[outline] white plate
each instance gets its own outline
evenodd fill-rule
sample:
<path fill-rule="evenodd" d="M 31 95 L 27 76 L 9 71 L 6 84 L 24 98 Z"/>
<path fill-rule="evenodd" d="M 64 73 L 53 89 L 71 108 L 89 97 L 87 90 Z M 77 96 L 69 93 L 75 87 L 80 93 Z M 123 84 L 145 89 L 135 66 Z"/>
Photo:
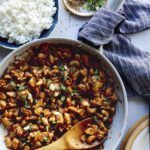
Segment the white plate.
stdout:
<path fill-rule="evenodd" d="M 121 150 L 149 150 L 149 115 L 145 115 L 132 126 L 127 133 L 121 145 Z"/>
<path fill-rule="evenodd" d="M 145 127 L 147 128 L 143 129 L 143 131 L 137 136 L 132 145 L 131 150 L 150 150 L 149 146 L 150 144 L 149 139 L 150 141 L 149 136 L 149 127 Z"/>

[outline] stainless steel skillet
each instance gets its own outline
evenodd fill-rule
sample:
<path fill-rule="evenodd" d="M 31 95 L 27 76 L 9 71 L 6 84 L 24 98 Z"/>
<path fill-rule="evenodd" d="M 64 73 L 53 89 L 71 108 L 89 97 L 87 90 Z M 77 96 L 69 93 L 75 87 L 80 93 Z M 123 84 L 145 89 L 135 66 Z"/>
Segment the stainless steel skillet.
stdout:
<path fill-rule="evenodd" d="M 24 52 L 28 50 L 32 47 L 37 46 L 43 43 L 48 43 L 57 45 L 61 45 L 61 44 L 78 49 L 96 57 L 99 59 L 99 63 L 108 74 L 111 74 L 112 77 L 115 82 L 116 90 L 119 97 L 119 100 L 117 104 L 117 111 L 115 117 L 114 115 L 114 120 L 112 126 L 112 127 L 109 133 L 109 137 L 106 141 L 104 147 L 105 145 L 105 150 L 115 150 L 118 146 L 122 138 L 125 128 L 127 120 L 128 105 L 127 100 L 126 92 L 122 81 L 118 73 L 114 67 L 108 59 L 104 56 L 97 50 L 89 46 L 77 41 L 66 39 L 39 39 L 41 40 L 34 41 L 22 46 L 11 53 L 0 63 L 0 75 L 2 75 L 5 71 L 10 63 L 13 62 L 15 57 L 20 55 L 24 54 Z M 6 149 L 5 144 L 3 139 L 6 132 L 2 126 L 0 126 L 0 150 L 4 150 Z"/>
<path fill-rule="evenodd" d="M 22 46 L 11 53 L 0 63 L 0 75 L 2 75 L 7 68 L 9 64 L 13 61 L 15 56 L 18 56 L 22 54 L 32 46 L 36 46 L 42 43 L 49 42 L 47 43 L 64 44 L 80 48 L 81 50 L 86 52 L 90 54 L 90 55 L 94 55 L 99 58 L 100 62 L 100 65 L 102 65 L 105 71 L 112 74 L 116 84 L 117 90 L 116 88 L 119 97 L 119 101 L 117 105 L 117 111 L 113 122 L 112 127 L 109 133 L 109 137 L 104 146 L 105 146 L 105 150 L 116 150 L 122 138 L 123 134 L 124 133 L 127 120 L 128 110 L 128 105 L 126 93 L 123 83 L 118 73 L 114 67 L 109 60 L 98 51 L 95 49 L 91 47 L 76 41 L 65 39 L 42 39 L 34 42 L 31 42 L 27 44 Z M 107 0 L 110 2 L 105 6 L 108 8 L 110 8 L 110 10 L 115 11 L 119 10 L 125 0 Z M 4 150 L 8 149 L 6 147 L 3 139 L 6 134 L 6 133 L 5 129 L 1 126 L 0 127 L 0 150 Z M 101 45 L 101 50 L 103 49 Z"/>

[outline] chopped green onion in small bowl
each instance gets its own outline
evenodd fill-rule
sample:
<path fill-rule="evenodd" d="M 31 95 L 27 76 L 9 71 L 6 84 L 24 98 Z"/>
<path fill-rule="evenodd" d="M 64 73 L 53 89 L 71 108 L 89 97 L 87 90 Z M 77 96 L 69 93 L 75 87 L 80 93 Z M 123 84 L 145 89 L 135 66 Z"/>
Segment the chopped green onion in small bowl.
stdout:
<path fill-rule="evenodd" d="M 64 4 L 68 10 L 74 14 L 79 16 L 86 17 L 92 16 L 94 12 L 95 12 L 105 4 L 106 0 L 63 0 Z"/>

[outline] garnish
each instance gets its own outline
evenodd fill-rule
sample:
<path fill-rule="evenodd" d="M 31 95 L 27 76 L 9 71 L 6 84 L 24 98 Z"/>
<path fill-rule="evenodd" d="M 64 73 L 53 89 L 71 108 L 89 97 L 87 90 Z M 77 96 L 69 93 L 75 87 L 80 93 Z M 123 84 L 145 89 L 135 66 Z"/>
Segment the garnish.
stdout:
<path fill-rule="evenodd" d="M 96 11 L 97 10 L 104 5 L 105 1 L 106 0 L 85 0 L 87 3 L 85 7 L 87 10 L 91 10 Z"/>
<path fill-rule="evenodd" d="M 48 124 L 46 127 L 46 131 L 48 132 L 50 127 Z"/>
<path fill-rule="evenodd" d="M 83 98 L 80 98 L 79 102 L 81 103 L 83 100 Z"/>
<path fill-rule="evenodd" d="M 95 75 L 99 73 L 98 69 L 95 70 Z"/>
<path fill-rule="evenodd" d="M 43 139 L 45 142 L 49 142 L 49 141 L 48 137 L 44 137 Z"/>
<path fill-rule="evenodd" d="M 99 121 L 97 116 L 94 116 L 94 121 L 97 122 Z"/>
<path fill-rule="evenodd" d="M 26 89 L 27 87 L 23 85 L 17 85 L 18 89 L 18 91 L 22 91 Z"/>
<path fill-rule="evenodd" d="M 28 125 L 22 129 L 26 130 L 24 131 L 32 130 L 32 124 L 30 124 Z"/>
<path fill-rule="evenodd" d="M 57 123 L 58 122 L 54 121 L 53 120 L 52 125 L 56 125 Z"/>
<path fill-rule="evenodd" d="M 64 101 L 66 97 L 65 96 L 61 96 L 61 101 Z"/>
<path fill-rule="evenodd" d="M 26 99 L 24 106 L 24 107 L 30 109 L 28 108 L 32 108 L 31 107 L 28 101 Z"/>
<path fill-rule="evenodd" d="M 14 81 L 10 81 L 10 84 L 14 89 L 16 85 Z"/>
<path fill-rule="evenodd" d="M 104 5 L 105 1 L 106 0 L 68 0 L 67 3 L 68 1 L 68 5 L 74 9 L 79 11 L 80 7 L 83 7 L 85 9 L 95 11 L 97 10 Z"/>
<path fill-rule="evenodd" d="M 96 69 L 94 75 L 94 77 L 98 80 L 100 80 L 100 77 L 98 69 Z"/>
<path fill-rule="evenodd" d="M 66 87 L 63 85 L 62 84 L 60 88 L 62 89 L 60 90 L 66 91 Z"/>
<path fill-rule="evenodd" d="M 58 67 L 59 69 L 59 70 L 63 71 L 67 70 L 67 66 L 63 65 L 62 65 Z"/>

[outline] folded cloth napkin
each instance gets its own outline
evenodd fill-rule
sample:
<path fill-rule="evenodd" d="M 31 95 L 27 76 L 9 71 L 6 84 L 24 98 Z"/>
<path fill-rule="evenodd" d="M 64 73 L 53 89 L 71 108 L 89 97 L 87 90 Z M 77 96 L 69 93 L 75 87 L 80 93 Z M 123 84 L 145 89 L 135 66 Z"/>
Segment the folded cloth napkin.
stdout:
<path fill-rule="evenodd" d="M 150 0 L 143 1 L 141 0 L 126 0 L 125 3 L 120 11 L 116 13 L 104 8 L 100 9 L 92 18 L 91 20 L 82 27 L 81 27 L 78 35 L 78 39 L 84 42 L 86 42 L 96 47 L 104 43 L 104 54 L 114 65 L 120 74 L 126 86 L 128 95 L 139 95 L 144 97 L 145 99 L 150 101 L 150 52 L 138 49 L 132 44 L 130 39 L 126 33 L 136 33 L 146 29 L 150 28 Z"/>

